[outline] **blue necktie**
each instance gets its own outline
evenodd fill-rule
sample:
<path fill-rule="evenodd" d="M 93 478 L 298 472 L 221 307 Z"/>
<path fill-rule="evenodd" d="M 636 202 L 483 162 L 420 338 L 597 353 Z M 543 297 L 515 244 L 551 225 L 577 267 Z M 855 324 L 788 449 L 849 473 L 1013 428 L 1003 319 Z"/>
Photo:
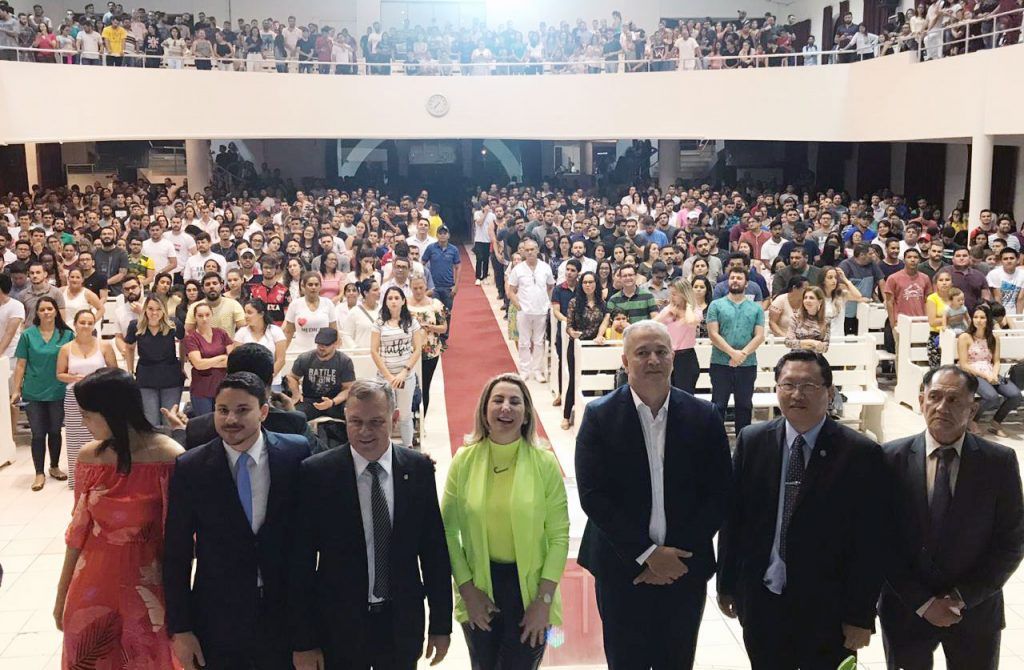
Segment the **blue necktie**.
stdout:
<path fill-rule="evenodd" d="M 236 464 L 236 482 L 239 498 L 251 528 L 253 520 L 253 505 L 251 479 L 250 473 L 247 466 L 252 459 L 248 453 L 242 452 L 239 457 Z"/>

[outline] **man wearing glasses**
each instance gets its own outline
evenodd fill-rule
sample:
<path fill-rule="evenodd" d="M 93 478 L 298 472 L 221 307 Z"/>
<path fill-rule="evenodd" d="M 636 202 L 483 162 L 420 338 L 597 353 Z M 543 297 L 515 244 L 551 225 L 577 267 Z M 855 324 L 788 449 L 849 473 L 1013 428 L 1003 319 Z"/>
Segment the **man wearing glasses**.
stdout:
<path fill-rule="evenodd" d="M 832 669 L 867 645 L 874 628 L 877 600 L 882 587 L 888 507 L 884 496 L 882 451 L 878 444 L 827 417 L 827 408 L 835 392 L 829 362 L 819 353 L 799 349 L 783 355 L 774 371 L 782 418 L 750 426 L 739 434 L 734 454 L 734 503 L 719 536 L 718 604 L 724 615 L 741 620 L 744 642 L 753 669 Z"/>

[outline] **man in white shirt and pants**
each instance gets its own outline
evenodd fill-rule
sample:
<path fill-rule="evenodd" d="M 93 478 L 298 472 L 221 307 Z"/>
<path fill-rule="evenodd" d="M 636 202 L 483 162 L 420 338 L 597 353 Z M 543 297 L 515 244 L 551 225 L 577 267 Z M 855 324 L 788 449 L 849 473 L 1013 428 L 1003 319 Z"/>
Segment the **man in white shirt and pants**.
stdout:
<path fill-rule="evenodd" d="M 509 299 L 518 309 L 517 322 L 519 333 L 519 363 L 520 373 L 526 380 L 532 375 L 540 382 L 545 382 L 544 367 L 544 346 L 546 318 L 550 309 L 552 291 L 555 282 L 549 264 L 538 261 L 539 246 L 535 240 L 527 239 L 520 245 L 526 259 L 514 268 L 508 275 Z"/>

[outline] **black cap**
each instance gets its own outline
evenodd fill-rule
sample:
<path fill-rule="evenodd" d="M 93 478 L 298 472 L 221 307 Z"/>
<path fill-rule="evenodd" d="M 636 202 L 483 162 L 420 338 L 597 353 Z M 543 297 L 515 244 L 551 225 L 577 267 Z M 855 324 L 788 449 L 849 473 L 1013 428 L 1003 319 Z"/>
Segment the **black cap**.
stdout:
<path fill-rule="evenodd" d="M 338 331 L 333 328 L 327 327 L 320 330 L 315 337 L 314 342 L 318 345 L 330 345 L 336 343 L 338 339 Z"/>

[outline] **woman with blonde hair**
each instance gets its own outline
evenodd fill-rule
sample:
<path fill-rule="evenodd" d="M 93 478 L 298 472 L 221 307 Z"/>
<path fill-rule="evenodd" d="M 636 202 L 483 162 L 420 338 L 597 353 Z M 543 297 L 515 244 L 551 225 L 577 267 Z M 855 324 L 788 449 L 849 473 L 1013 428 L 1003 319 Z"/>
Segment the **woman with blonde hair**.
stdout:
<path fill-rule="evenodd" d="M 820 353 L 824 353 L 828 350 L 830 335 L 830 323 L 826 316 L 824 291 L 816 286 L 806 286 L 803 292 L 800 307 L 794 311 L 785 339 L 785 345 L 792 349 L 807 349 Z"/>
<path fill-rule="evenodd" d="M 149 293 L 143 304 L 142 318 L 129 324 L 124 341 L 137 350 L 136 378 L 140 389 L 145 417 L 152 426 L 160 426 L 163 421 L 161 409 L 170 409 L 179 403 L 182 395 L 184 380 L 182 365 L 177 353 L 176 338 L 184 336 L 183 328 L 175 325 L 164 301 L 158 293 Z"/>
<path fill-rule="evenodd" d="M 669 331 L 674 353 L 672 377 L 672 386 L 693 394 L 695 390 L 700 371 L 700 365 L 697 358 L 695 347 L 698 327 L 701 321 L 701 314 L 694 309 L 696 302 L 691 283 L 687 280 L 680 280 L 671 284 L 669 292 L 669 304 L 660 311 L 655 320 L 665 324 Z"/>
<path fill-rule="evenodd" d="M 463 628 L 474 670 L 532 670 L 541 665 L 548 626 L 562 624 L 561 605 L 557 590 L 567 559 L 569 522 L 564 484 L 556 456 L 537 441 L 535 408 L 525 381 L 517 374 L 507 373 L 491 379 L 483 389 L 475 416 L 475 427 L 465 446 L 455 454 L 448 474 L 442 504 L 442 515 L 457 593 L 455 616 Z"/>

